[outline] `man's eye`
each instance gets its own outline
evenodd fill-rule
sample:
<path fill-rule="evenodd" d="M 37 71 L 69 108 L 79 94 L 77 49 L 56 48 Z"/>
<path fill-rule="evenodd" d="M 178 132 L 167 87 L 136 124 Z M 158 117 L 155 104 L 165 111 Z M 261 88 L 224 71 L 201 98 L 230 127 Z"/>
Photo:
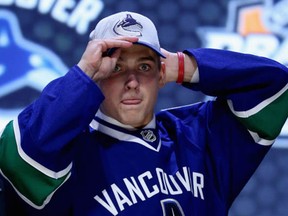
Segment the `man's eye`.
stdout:
<path fill-rule="evenodd" d="M 150 70 L 150 66 L 147 64 L 144 64 L 140 65 L 140 70 L 142 71 L 146 71 Z"/>
<path fill-rule="evenodd" d="M 121 67 L 118 65 L 117 64 L 114 68 L 113 72 L 120 72 L 121 71 Z"/>

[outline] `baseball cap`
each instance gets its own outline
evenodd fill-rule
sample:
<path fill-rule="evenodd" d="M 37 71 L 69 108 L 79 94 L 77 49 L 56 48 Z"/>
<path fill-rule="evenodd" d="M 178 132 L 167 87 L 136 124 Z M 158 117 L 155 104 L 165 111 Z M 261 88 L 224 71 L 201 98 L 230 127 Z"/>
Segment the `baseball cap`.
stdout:
<path fill-rule="evenodd" d="M 94 30 L 90 34 L 90 39 L 102 39 L 111 38 L 119 36 L 135 36 L 140 39 L 134 44 L 140 44 L 146 46 L 150 48 L 157 53 L 161 57 L 165 58 L 165 54 L 161 53 L 159 40 L 157 31 L 155 26 L 151 20 L 145 16 L 134 12 L 122 11 L 104 18 L 98 22 Z"/>

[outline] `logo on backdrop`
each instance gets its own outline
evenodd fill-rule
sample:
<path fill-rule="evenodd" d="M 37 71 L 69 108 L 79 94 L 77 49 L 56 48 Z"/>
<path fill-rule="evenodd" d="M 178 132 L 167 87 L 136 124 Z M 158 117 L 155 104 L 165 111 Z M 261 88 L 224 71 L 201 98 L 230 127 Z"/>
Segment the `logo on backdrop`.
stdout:
<path fill-rule="evenodd" d="M 224 49 L 255 54 L 271 58 L 276 60 L 287 66 L 288 66 L 288 60 L 287 56 L 288 52 L 288 0 L 234 0 L 229 2 L 228 9 L 227 23 L 225 28 L 206 27 L 202 27 L 197 30 L 199 35 L 202 40 L 204 47 Z"/>
<path fill-rule="evenodd" d="M 202 41 L 202 46 L 204 47 L 230 50 L 258 55 L 273 59 L 287 66 L 288 66 L 288 15 L 288 0 L 233 0 L 229 2 L 228 9 L 228 13 L 226 27 L 222 28 L 216 27 L 201 27 L 197 29 L 197 31 Z M 288 137 L 288 119 L 282 130 L 281 134 Z"/>
<path fill-rule="evenodd" d="M 14 14 L 5 10 L 0 10 L 0 114 L 0 124 L 5 124 L 9 120 L 13 119 L 18 113 L 34 99 L 33 96 L 39 95 L 41 91 L 49 82 L 65 73 L 67 69 L 60 59 L 52 52 L 49 49 L 27 40 L 22 35 L 18 21 Z"/>
<path fill-rule="evenodd" d="M 104 6 L 103 0 L 63 0 L 65 1 L 56 0 L 0 0 L 0 6 L 13 6 L 17 7 L 21 9 L 37 11 L 40 14 L 46 15 L 50 15 L 51 19 L 64 24 L 71 28 L 74 28 L 78 34 L 83 34 L 87 32 L 90 24 L 92 22 L 98 17 L 102 10 Z"/>
<path fill-rule="evenodd" d="M 26 39 L 22 35 L 16 15 L 10 11 L 4 9 L 0 11 L 0 130 L 9 121 L 17 116 L 20 111 L 38 97 L 43 88 L 51 81 L 67 72 L 67 68 L 58 56 L 49 49 Z M 77 0 L 63 1 L 31 0 L 27 1 L 9 0 L 0 0 L 0 6 L 7 7 L 13 6 L 20 9 L 31 10 L 31 13 L 37 13 L 41 15 L 49 15 L 51 19 L 69 27 L 74 29 L 79 35 L 84 34 L 89 30 L 89 26 L 100 14 L 104 7 L 103 0 Z"/>

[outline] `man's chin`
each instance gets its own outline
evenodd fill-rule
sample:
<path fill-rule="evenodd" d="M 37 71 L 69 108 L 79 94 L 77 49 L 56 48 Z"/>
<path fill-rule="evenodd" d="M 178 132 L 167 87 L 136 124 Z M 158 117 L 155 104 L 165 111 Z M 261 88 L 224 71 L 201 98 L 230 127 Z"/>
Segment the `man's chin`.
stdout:
<path fill-rule="evenodd" d="M 142 115 L 138 112 L 140 111 L 130 111 L 132 110 L 128 111 L 123 115 L 121 117 L 121 121 L 120 121 L 122 124 L 129 125 L 136 128 L 144 126 L 150 122 L 148 121 L 147 123 L 147 119 L 144 118 L 146 117 L 142 117 Z"/>

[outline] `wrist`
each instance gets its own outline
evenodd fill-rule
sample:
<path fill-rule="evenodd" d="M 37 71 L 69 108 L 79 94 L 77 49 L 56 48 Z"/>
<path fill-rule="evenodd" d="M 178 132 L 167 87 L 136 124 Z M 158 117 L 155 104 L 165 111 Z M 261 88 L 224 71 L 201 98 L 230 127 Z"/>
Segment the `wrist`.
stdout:
<path fill-rule="evenodd" d="M 176 83 L 181 84 L 182 84 L 184 80 L 185 66 L 185 56 L 183 52 L 177 52 L 178 62 L 178 76 L 176 82 Z"/>

